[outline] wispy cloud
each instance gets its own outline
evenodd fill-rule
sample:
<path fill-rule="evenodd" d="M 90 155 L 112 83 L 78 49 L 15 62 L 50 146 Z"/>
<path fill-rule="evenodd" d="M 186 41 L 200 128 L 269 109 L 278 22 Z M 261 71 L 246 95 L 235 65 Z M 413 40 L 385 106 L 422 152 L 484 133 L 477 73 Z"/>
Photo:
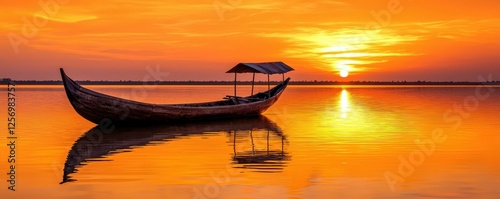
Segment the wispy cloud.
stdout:
<path fill-rule="evenodd" d="M 50 17 L 46 15 L 42 14 L 35 14 L 34 16 L 45 19 L 53 21 L 61 22 L 66 23 L 74 23 L 84 21 L 97 19 L 98 18 L 97 16 L 89 15 L 85 15 L 71 14 L 73 15 L 65 14 L 60 14 L 55 17 Z"/>
<path fill-rule="evenodd" d="M 441 21 L 419 22 L 414 23 L 420 31 L 425 34 L 429 37 L 436 37 L 452 39 L 461 40 L 467 40 L 471 37 L 473 37 L 480 33 L 497 32 L 500 30 L 500 19 L 490 19 L 486 20 L 453 20 Z"/>
<path fill-rule="evenodd" d="M 360 71 L 365 69 L 362 65 L 387 62 L 387 57 L 404 56 L 413 56 L 418 54 L 399 50 L 395 50 L 394 46 L 410 43 L 422 39 L 421 37 L 413 35 L 400 35 L 393 31 L 385 31 L 382 33 L 374 33 L 368 36 L 362 31 L 351 29 L 332 29 L 310 28 L 299 28 L 294 30 L 286 32 L 264 33 L 259 35 L 265 37 L 271 37 L 283 39 L 290 44 L 290 48 L 283 52 L 285 56 L 307 59 L 318 64 L 315 65 L 324 70 L 337 71 L 341 70 Z"/>
<path fill-rule="evenodd" d="M 86 1 L 73 1 L 61 6 L 58 14 L 49 16 L 39 13 L 42 9 L 36 2 L 28 3 L 17 1 L 9 1 L 5 7 L 9 12 L 0 13 L 0 33 L 6 35 L 12 32 L 22 36 L 25 23 L 22 19 L 31 20 L 34 15 L 50 21 L 46 26 L 39 27 L 36 36 L 29 39 L 23 47 L 30 48 L 46 53 L 65 53 L 88 60 L 159 60 L 166 61 L 184 59 L 196 59 L 200 61 L 231 62 L 242 60 L 281 60 L 300 63 L 298 70 L 319 74 L 326 71 L 331 75 L 331 71 L 348 70 L 359 73 L 402 67 L 422 67 L 417 64 L 399 65 L 397 61 L 429 56 L 436 60 L 450 57 L 449 52 L 468 42 L 480 46 L 491 46 L 500 43 L 500 18 L 493 5 L 499 5 L 498 1 L 490 1 L 474 5 L 477 11 L 463 12 L 444 12 L 443 8 L 434 6 L 432 2 L 420 2 L 405 5 L 404 13 L 392 16 L 390 25 L 382 27 L 377 31 L 371 31 L 367 34 L 365 30 L 366 23 L 375 21 L 369 11 L 381 9 L 387 5 L 387 1 L 331 0 L 305 1 L 301 0 L 275 1 L 256 0 L 250 1 L 230 1 L 222 0 L 212 1 L 188 0 L 175 2 L 158 0 L 116 0 L 108 1 L 88 0 Z M 220 20 L 218 11 L 213 2 L 218 2 L 224 4 L 224 20 Z M 468 8 L 469 4 L 457 2 L 449 5 L 454 9 Z M 11 48 L 9 41 L 4 39 L 5 49 Z M 445 43 L 450 49 L 437 49 Z M 447 58 L 443 63 L 450 63 Z"/>

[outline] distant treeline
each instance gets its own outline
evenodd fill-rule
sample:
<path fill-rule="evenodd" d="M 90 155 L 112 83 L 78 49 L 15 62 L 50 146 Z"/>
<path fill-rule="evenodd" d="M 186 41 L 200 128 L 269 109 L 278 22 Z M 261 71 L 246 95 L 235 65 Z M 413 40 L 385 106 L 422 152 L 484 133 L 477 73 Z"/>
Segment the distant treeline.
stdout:
<path fill-rule="evenodd" d="M 479 85 L 483 84 L 494 85 L 500 85 L 500 81 L 480 82 L 444 81 L 440 82 L 432 81 L 366 81 L 351 81 L 347 82 L 337 81 L 290 81 L 289 85 Z M 80 84 L 85 85 L 233 85 L 235 81 L 149 81 L 145 82 L 141 81 L 76 81 Z M 47 80 L 43 81 L 27 80 L 11 80 L 16 84 L 21 85 L 62 85 L 62 80 Z M 252 81 L 239 81 L 238 85 L 251 85 Z M 256 81 L 254 85 L 267 85 L 267 81 Z M 5 84 L 11 81 L 10 79 L 5 78 L 0 80 L 0 83 Z M 281 82 L 271 81 L 271 84 L 276 84 Z"/>

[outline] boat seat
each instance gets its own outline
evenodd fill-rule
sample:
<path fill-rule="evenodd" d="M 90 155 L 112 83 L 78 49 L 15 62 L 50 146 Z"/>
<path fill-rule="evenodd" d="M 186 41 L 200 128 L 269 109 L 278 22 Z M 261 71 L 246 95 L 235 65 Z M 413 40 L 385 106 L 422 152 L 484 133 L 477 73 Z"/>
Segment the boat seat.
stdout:
<path fill-rule="evenodd" d="M 244 98 L 251 102 L 260 101 L 261 99 L 257 97 L 254 97 L 250 98 Z"/>
<path fill-rule="evenodd" d="M 248 99 L 244 98 L 241 98 L 237 100 L 239 102 L 237 103 L 243 104 L 252 102 Z"/>
<path fill-rule="evenodd" d="M 232 99 L 237 98 L 235 99 L 243 98 L 239 96 L 237 96 L 225 95 L 227 96 L 223 97 L 223 99 Z"/>
<path fill-rule="evenodd" d="M 259 92 L 257 95 L 259 99 L 268 99 L 268 92 Z"/>

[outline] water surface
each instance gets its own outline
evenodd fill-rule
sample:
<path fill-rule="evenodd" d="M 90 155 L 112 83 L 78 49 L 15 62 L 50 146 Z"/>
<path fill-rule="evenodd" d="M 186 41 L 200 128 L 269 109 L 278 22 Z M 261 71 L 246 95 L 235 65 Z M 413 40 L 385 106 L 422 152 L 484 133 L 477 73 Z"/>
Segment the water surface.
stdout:
<path fill-rule="evenodd" d="M 7 190 L 6 175 L 0 178 L 3 185 L 0 192 L 3 198 L 107 198 L 111 196 L 122 198 L 333 198 L 500 198 L 500 155 L 499 140 L 500 87 L 495 88 L 493 93 L 481 99 L 476 98 L 476 87 L 414 87 L 392 86 L 381 87 L 339 86 L 289 86 L 278 102 L 261 117 L 157 126 L 116 128 L 110 135 L 100 132 L 99 128 L 79 116 L 70 105 L 61 86 L 17 86 L 18 178 L 16 193 Z M 145 102 L 164 103 L 184 103 L 217 100 L 233 91 L 231 86 L 88 86 L 88 88 L 112 95 Z M 0 154 L 7 157 L 6 132 L 0 138 Z M 422 145 L 433 139 L 436 128 L 441 134 L 442 142 L 431 145 Z M 0 171 L 7 172 L 7 159 L 0 162 Z M 402 162 L 407 162 L 412 169 L 399 171 Z M 433 149 L 430 155 L 425 154 L 419 144 Z M 250 93 L 248 86 L 241 86 L 238 94 Z M 6 110 L 6 97 L 1 97 L 0 108 Z M 397 183 L 388 183 L 387 176 L 397 176 Z M 0 119 L 0 126 L 6 130 L 6 119 Z M 487 94 L 491 90 L 483 89 L 480 94 Z"/>

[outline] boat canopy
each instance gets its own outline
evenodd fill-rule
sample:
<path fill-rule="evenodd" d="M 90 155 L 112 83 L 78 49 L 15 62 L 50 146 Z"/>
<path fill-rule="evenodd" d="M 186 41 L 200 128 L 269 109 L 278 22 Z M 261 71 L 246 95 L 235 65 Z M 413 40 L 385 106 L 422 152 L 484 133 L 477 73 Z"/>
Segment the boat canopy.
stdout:
<path fill-rule="evenodd" d="M 273 74 L 283 74 L 294 70 L 294 69 L 282 62 L 264 62 L 262 63 L 240 63 L 238 64 L 228 71 L 225 73 L 254 73 Z"/>

